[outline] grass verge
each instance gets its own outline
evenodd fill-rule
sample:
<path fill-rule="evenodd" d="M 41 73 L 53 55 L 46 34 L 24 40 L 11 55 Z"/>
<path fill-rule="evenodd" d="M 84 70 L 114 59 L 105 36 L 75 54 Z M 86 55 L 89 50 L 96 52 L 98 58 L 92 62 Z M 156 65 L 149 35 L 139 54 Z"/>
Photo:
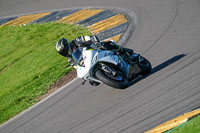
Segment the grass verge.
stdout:
<path fill-rule="evenodd" d="M 200 133 L 200 115 L 198 115 L 198 116 L 193 118 L 187 122 L 178 127 L 168 131 L 165 133 Z"/>
<path fill-rule="evenodd" d="M 69 24 L 55 23 L 45 23 L 43 24 L 32 24 L 24 26 L 6 26 L 0 27 L 0 124 L 24 110 L 37 102 L 39 97 L 47 92 L 50 87 L 59 79 L 70 71 L 72 70 L 67 61 L 64 57 L 60 56 L 55 49 L 55 45 L 58 40 L 63 37 L 67 38 L 71 40 L 81 35 L 90 35 L 89 30 L 83 27 Z"/>

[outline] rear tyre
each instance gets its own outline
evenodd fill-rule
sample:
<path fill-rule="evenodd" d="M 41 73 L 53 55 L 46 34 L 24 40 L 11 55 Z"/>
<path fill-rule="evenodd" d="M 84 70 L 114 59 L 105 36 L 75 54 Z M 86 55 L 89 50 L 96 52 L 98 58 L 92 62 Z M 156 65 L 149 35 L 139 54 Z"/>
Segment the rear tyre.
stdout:
<path fill-rule="evenodd" d="M 100 69 L 98 70 L 97 70 L 95 74 L 96 78 L 97 78 L 105 84 L 112 87 L 120 89 L 124 89 L 124 88 L 128 87 L 129 83 L 128 82 L 123 76 L 124 75 L 120 74 L 120 72 L 115 76 L 110 75 L 102 70 Z"/>
<path fill-rule="evenodd" d="M 142 61 L 139 62 L 139 65 L 142 71 L 141 70 L 141 75 L 146 75 L 150 73 L 151 73 L 152 67 L 150 62 L 145 58 L 141 56 L 142 60 Z"/>

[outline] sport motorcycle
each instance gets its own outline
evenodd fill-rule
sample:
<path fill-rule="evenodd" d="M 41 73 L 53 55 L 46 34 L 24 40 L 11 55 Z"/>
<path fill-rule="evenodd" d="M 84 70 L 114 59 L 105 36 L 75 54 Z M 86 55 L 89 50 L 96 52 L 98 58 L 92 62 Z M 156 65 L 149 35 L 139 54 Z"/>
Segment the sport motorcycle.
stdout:
<path fill-rule="evenodd" d="M 91 85 L 96 86 L 102 83 L 115 88 L 122 89 L 129 87 L 131 82 L 133 81 L 140 76 L 146 75 L 150 73 L 152 68 L 151 63 L 145 58 L 139 54 L 133 52 L 133 53 L 134 54 L 130 55 L 123 53 L 117 52 L 110 50 L 106 50 L 101 48 L 101 42 L 96 46 L 90 45 L 90 46 L 79 48 L 70 47 L 69 50 L 70 50 L 72 54 L 72 58 L 75 63 L 74 62 L 74 67 L 77 71 L 77 77 L 83 79 L 82 85 L 83 84 L 88 80 Z"/>

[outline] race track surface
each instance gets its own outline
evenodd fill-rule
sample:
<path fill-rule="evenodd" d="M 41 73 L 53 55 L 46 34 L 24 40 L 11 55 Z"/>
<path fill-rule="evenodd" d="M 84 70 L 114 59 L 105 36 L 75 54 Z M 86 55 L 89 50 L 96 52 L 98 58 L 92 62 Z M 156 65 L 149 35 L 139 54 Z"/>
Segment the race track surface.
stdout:
<path fill-rule="evenodd" d="M 76 7 L 91 7 L 95 6 L 104 7 L 116 7 L 128 10 L 136 14 L 136 27 L 129 40 L 125 46 L 133 49 L 137 52 L 148 58 L 152 64 L 153 68 L 152 74 L 137 81 L 130 87 L 124 90 L 117 90 L 105 85 L 97 87 L 92 87 L 87 83 L 82 87 L 81 80 L 77 80 L 40 104 L 24 113 L 15 119 L 0 127 L 0 133 L 72 133 L 87 133 L 110 132 L 119 133 L 123 132 L 128 133 L 139 133 L 144 132 L 168 120 L 199 107 L 200 103 L 200 50 L 200 0 L 122 0 L 84 0 L 17 0 L 0 0 L 0 17 L 22 14 L 32 12 L 43 11 Z"/>

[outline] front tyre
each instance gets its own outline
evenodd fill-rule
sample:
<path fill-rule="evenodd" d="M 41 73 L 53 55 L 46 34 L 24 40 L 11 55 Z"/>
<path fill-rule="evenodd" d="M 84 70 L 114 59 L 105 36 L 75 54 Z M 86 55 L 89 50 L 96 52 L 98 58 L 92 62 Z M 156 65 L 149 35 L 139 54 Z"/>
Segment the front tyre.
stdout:
<path fill-rule="evenodd" d="M 96 78 L 97 78 L 105 84 L 112 87 L 120 89 L 124 89 L 124 88 L 128 87 L 129 83 L 128 82 L 123 76 L 122 74 L 118 73 L 118 74 L 114 76 L 110 74 L 109 74 L 106 72 L 100 69 L 98 70 L 97 70 L 95 74 Z"/>
<path fill-rule="evenodd" d="M 145 58 L 141 56 L 141 58 L 140 56 L 141 61 L 139 61 L 139 65 L 142 71 L 141 70 L 141 75 L 146 75 L 150 73 L 151 73 L 152 67 L 150 62 Z"/>

